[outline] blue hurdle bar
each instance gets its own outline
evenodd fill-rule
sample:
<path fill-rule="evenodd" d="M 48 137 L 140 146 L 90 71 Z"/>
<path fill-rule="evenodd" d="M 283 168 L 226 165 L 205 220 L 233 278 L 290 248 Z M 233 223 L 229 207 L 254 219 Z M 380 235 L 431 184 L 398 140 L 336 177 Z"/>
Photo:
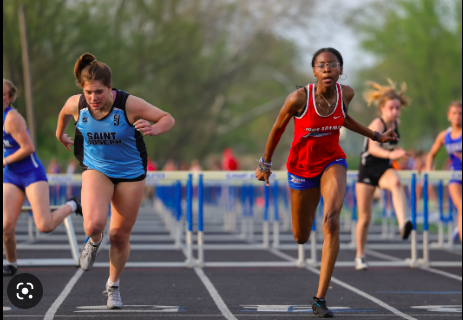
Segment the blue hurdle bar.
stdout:
<path fill-rule="evenodd" d="M 265 200 L 264 207 L 264 215 L 263 220 L 264 218 L 263 227 L 263 246 L 267 248 L 269 247 L 269 215 L 270 195 L 270 187 L 264 184 L 264 202 Z"/>
<path fill-rule="evenodd" d="M 425 264 L 428 264 L 430 260 L 429 259 L 429 248 L 428 243 L 429 245 L 428 230 L 429 226 L 428 221 L 428 216 L 429 212 L 428 207 L 428 203 L 429 199 L 428 194 L 428 185 L 429 178 L 427 173 L 425 173 L 423 179 L 424 177 L 423 190 L 423 205 L 424 203 L 423 210 L 423 258 L 422 262 Z"/>
<path fill-rule="evenodd" d="M 194 263 L 193 262 L 193 242 L 192 238 L 193 224 L 193 210 L 192 206 L 193 194 L 193 187 L 192 174 L 188 175 L 186 195 L 187 195 L 187 215 L 186 213 L 187 221 L 187 237 L 186 241 L 187 249 L 187 259 L 186 264 L 191 267 Z"/>
<path fill-rule="evenodd" d="M 198 265 L 203 267 L 204 263 L 204 242 L 203 238 L 204 232 L 204 205 L 203 201 L 204 195 L 203 174 L 199 174 L 198 183 L 198 241 Z"/>
<path fill-rule="evenodd" d="M 277 248 L 279 245 L 279 232 L 280 234 L 279 225 L 279 212 L 278 201 L 279 189 L 278 182 L 274 180 L 273 185 L 273 191 L 272 189 L 273 197 L 274 214 L 273 231 L 273 247 Z"/>
<path fill-rule="evenodd" d="M 411 244 L 411 259 L 410 263 L 411 267 L 412 267 L 416 266 L 417 260 L 417 248 L 416 229 L 417 225 L 416 220 L 416 211 L 417 207 L 416 198 L 416 173 L 413 173 L 411 179 L 411 217 L 413 226 Z"/>

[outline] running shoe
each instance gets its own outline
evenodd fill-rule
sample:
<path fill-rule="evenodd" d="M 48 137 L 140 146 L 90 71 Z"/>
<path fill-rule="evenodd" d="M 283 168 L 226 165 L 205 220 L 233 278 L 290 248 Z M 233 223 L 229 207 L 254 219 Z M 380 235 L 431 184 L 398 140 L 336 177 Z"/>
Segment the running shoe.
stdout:
<path fill-rule="evenodd" d="M 102 293 L 107 295 L 108 297 L 107 304 L 107 308 L 110 309 L 122 309 L 123 305 L 120 294 L 119 286 L 110 286 L 106 285 L 106 290 Z"/>
<path fill-rule="evenodd" d="M 403 240 L 407 240 L 409 237 L 413 229 L 413 224 L 409 219 L 405 224 L 400 230 L 401 235 Z"/>
<path fill-rule="evenodd" d="M 13 276 L 17 273 L 18 269 L 18 268 L 12 265 L 9 264 L 3 267 L 3 276 Z"/>
<path fill-rule="evenodd" d="M 81 268 L 85 271 L 87 271 L 91 269 L 99 252 L 99 248 L 102 242 L 103 238 L 103 233 L 99 244 L 97 245 L 92 244 L 91 240 L 89 239 L 85 245 L 84 249 L 81 254 L 80 260 L 80 264 Z"/>
<path fill-rule="evenodd" d="M 368 264 L 365 258 L 366 257 L 356 257 L 355 262 L 355 269 L 358 271 L 364 271 L 368 270 Z"/>
<path fill-rule="evenodd" d="M 84 215 L 82 213 L 82 208 L 81 203 L 79 198 L 75 196 L 71 197 L 68 201 L 74 201 L 76 203 L 77 207 L 75 211 L 76 215 L 80 215 L 80 216 Z"/>
<path fill-rule="evenodd" d="M 315 296 L 312 305 L 313 313 L 319 318 L 333 318 L 334 316 L 333 312 L 329 310 L 326 304 L 326 300 L 324 299 L 320 299 L 316 297 Z"/>

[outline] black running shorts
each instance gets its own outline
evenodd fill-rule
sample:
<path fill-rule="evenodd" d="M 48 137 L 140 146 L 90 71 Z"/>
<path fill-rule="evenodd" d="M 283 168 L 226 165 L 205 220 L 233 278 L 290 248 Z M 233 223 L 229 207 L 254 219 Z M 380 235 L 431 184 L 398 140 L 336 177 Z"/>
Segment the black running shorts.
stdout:
<path fill-rule="evenodd" d="M 387 170 L 393 168 L 390 164 L 385 165 L 367 166 L 360 165 L 358 178 L 358 182 L 377 187 L 380 179 Z"/>

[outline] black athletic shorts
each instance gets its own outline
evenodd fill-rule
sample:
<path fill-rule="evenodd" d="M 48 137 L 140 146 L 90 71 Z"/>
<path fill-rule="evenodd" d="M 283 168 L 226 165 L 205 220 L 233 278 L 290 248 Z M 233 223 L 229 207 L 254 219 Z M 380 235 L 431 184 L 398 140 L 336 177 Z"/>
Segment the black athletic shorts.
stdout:
<path fill-rule="evenodd" d="M 386 164 L 388 165 L 382 165 L 370 166 L 366 167 L 362 165 L 360 165 L 358 178 L 358 182 L 377 187 L 380 179 L 387 170 L 393 168 L 390 164 Z"/>
<path fill-rule="evenodd" d="M 112 178 L 108 177 L 114 185 L 115 187 L 118 183 L 125 182 L 135 182 L 142 181 L 146 179 L 146 173 L 145 173 L 140 176 L 135 178 L 129 179 L 124 179 Z"/>
<path fill-rule="evenodd" d="M 125 182 L 135 182 L 142 181 L 146 179 L 146 171 L 145 173 L 135 178 L 128 179 L 114 178 L 108 177 L 106 176 L 113 184 L 115 187 L 118 183 Z M 92 169 L 83 169 L 83 171 L 90 170 L 94 170 Z"/>

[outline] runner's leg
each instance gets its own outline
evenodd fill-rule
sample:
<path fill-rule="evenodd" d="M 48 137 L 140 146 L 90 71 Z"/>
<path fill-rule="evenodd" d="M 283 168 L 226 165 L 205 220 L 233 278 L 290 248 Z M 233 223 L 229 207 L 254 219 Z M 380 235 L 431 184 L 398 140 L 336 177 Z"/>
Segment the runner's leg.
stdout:
<path fill-rule="evenodd" d="M 377 187 L 362 183 L 356 183 L 356 194 L 358 209 L 358 218 L 356 231 L 357 249 L 357 257 L 361 257 L 364 256 L 364 250 L 367 239 L 368 232 L 371 220 L 372 214 L 372 208 L 374 193 Z"/>
<path fill-rule="evenodd" d="M 458 212 L 458 217 L 457 221 L 458 225 L 460 240 L 461 242 L 462 240 L 462 185 L 457 183 L 451 183 L 448 188 L 449 188 L 449 193 L 451 197 L 452 201 L 456 207 Z"/>
<path fill-rule="evenodd" d="M 40 232 L 48 233 L 52 231 L 63 222 L 66 217 L 73 212 L 72 207 L 67 204 L 51 213 L 50 212 L 49 185 L 47 181 L 38 181 L 26 187 L 26 195 L 28 200 L 31 205 L 34 218 L 37 227 Z"/>
<path fill-rule="evenodd" d="M 101 240 L 101 236 L 104 231 L 108 217 L 109 206 L 114 193 L 114 186 L 110 179 L 103 174 L 95 170 L 85 170 L 82 175 L 82 203 L 84 226 L 85 234 L 91 238 L 92 242 L 96 243 Z"/>
<path fill-rule="evenodd" d="M 329 287 L 335 264 L 339 252 L 340 244 L 339 234 L 340 232 L 340 214 L 343 204 L 345 196 L 347 181 L 347 170 L 344 166 L 338 165 L 332 165 L 326 169 L 321 178 L 321 194 L 324 200 L 324 210 L 323 233 L 325 238 L 323 246 L 322 257 L 320 272 L 319 289 L 318 288 L 317 298 L 325 299 L 326 294 Z"/>
<path fill-rule="evenodd" d="M 3 242 L 5 250 L 7 261 L 12 262 L 17 261 L 16 248 L 15 228 L 21 211 L 21 208 L 25 200 L 25 196 L 24 192 L 14 185 L 8 183 L 4 183 L 3 186 Z"/>
<path fill-rule="evenodd" d="M 132 229 L 136 221 L 144 193 L 145 181 L 140 181 L 136 182 L 124 182 L 117 184 L 112 201 L 112 209 L 110 229 L 110 240 L 111 244 L 110 251 L 110 275 L 109 280 L 114 283 L 118 282 L 125 265 L 128 260 L 130 253 L 130 245 L 129 241 Z"/>

